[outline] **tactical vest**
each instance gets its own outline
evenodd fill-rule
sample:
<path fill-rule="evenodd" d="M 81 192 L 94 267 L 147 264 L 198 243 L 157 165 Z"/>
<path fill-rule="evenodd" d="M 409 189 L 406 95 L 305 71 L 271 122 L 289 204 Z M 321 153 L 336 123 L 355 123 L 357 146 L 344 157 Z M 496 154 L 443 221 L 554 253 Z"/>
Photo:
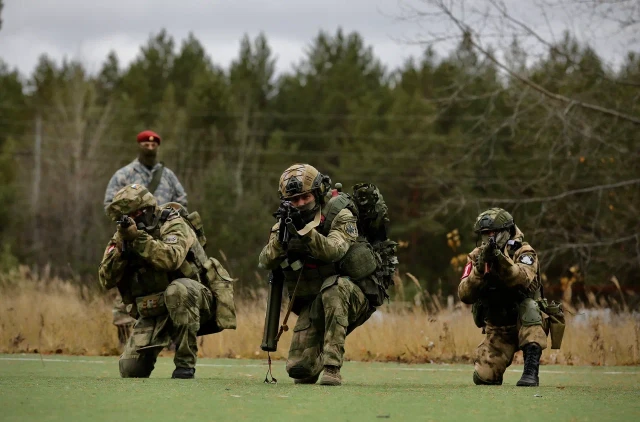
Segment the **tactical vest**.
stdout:
<path fill-rule="evenodd" d="M 379 306 L 384 297 L 380 297 L 381 290 L 373 274 L 378 266 L 372 250 L 363 233 L 360 233 L 358 238 L 339 263 L 327 263 L 308 256 L 304 257 L 287 257 L 287 266 L 283 271 L 287 289 L 290 295 L 297 284 L 296 296 L 302 300 L 314 298 L 320 292 L 324 282 L 330 277 L 339 275 L 351 278 L 353 282 L 361 288 L 373 306 Z M 329 199 L 322 209 L 322 219 L 320 225 L 315 229 L 324 236 L 328 236 L 335 217 L 345 208 L 349 209 L 354 216 L 358 219 L 358 209 L 347 194 L 339 193 Z M 304 262 L 302 273 L 291 266 L 297 261 Z M 300 276 L 300 283 L 296 282 Z"/>
<path fill-rule="evenodd" d="M 541 296 L 541 291 L 527 292 L 523 290 L 503 287 L 501 280 L 494 273 L 488 273 L 487 287 L 483 291 L 480 299 L 474 307 L 474 319 L 476 319 L 476 325 L 482 326 L 485 320 L 495 326 L 500 326 L 515 325 L 518 317 L 518 306 L 525 298 L 539 299 Z M 517 242 L 507 248 L 507 252 L 510 258 L 514 258 L 516 251 L 520 249 L 525 243 Z"/>
<path fill-rule="evenodd" d="M 131 275 L 132 279 L 130 286 L 131 297 L 134 298 L 164 291 L 173 280 L 180 278 L 188 278 L 203 282 L 201 277 L 207 257 L 203 247 L 199 242 L 194 242 L 188 252 L 185 260 L 177 271 L 169 272 L 159 270 L 140 258 L 132 258 L 134 261 L 130 267 L 134 268 Z M 169 207 L 164 207 L 160 212 L 152 226 L 143 228 L 150 236 L 157 240 L 161 238 L 160 235 L 161 227 L 168 221 L 179 216 L 179 212 L 173 208 Z"/>

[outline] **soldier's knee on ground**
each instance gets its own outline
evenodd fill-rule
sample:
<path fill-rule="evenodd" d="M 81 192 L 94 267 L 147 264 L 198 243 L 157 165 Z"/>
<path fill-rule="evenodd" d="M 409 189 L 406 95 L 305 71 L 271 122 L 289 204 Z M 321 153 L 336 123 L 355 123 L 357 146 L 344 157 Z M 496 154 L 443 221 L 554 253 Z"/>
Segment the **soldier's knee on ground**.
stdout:
<path fill-rule="evenodd" d="M 154 362 L 146 356 L 141 355 L 137 358 L 123 358 L 119 360 L 119 367 L 121 378 L 148 378 L 154 369 Z"/>
<path fill-rule="evenodd" d="M 479 375 L 477 371 L 474 371 L 473 376 L 473 381 L 475 385 L 502 385 L 503 380 L 501 376 L 499 379 L 493 380 L 488 380 L 483 378 Z"/>
<path fill-rule="evenodd" d="M 533 326 L 538 325 L 542 326 L 543 321 L 541 312 L 536 301 L 531 298 L 526 298 L 520 303 L 518 307 L 520 322 L 523 327 Z"/>
<path fill-rule="evenodd" d="M 170 317 L 174 324 L 179 325 L 187 325 L 189 322 L 189 313 L 187 307 L 189 293 L 187 287 L 180 283 L 174 281 L 169 285 L 165 291 L 165 303 Z"/>
<path fill-rule="evenodd" d="M 307 348 L 299 353 L 301 351 L 293 351 L 288 358 L 286 365 L 286 370 L 290 377 L 296 379 L 303 379 L 313 377 L 317 375 L 322 371 L 323 365 L 321 350 L 320 346 L 313 346 Z"/>

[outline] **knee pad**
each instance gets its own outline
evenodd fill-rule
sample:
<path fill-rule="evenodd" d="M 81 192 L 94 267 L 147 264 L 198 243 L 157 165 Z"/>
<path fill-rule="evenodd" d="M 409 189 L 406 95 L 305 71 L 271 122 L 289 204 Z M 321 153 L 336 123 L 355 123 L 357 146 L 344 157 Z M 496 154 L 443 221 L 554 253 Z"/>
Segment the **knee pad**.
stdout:
<path fill-rule="evenodd" d="M 142 356 L 138 358 L 127 358 L 119 360 L 119 366 L 120 374 L 122 378 L 148 378 L 153 370 L 155 365 L 147 359 Z"/>
<path fill-rule="evenodd" d="M 529 326 L 542 325 L 542 316 L 540 310 L 536 301 L 530 298 L 527 298 L 519 304 L 518 309 L 520 321 L 522 326 Z"/>
<path fill-rule="evenodd" d="M 502 385 L 502 377 L 498 380 L 490 381 L 482 379 L 478 374 L 477 371 L 474 371 L 473 376 L 473 381 L 475 385 Z"/>
<path fill-rule="evenodd" d="M 165 296 L 165 301 L 168 307 L 171 305 L 173 307 L 184 305 L 186 299 L 188 295 L 188 290 L 186 286 L 180 283 L 173 282 L 166 289 L 164 294 Z"/>

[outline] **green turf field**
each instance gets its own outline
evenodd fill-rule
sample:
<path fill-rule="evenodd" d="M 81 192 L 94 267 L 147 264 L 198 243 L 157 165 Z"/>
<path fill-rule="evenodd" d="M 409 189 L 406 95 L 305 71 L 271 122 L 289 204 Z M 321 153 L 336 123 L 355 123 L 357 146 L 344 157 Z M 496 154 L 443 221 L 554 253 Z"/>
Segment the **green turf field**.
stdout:
<path fill-rule="evenodd" d="M 471 365 L 414 365 L 347 362 L 342 371 L 346 384 L 339 387 L 296 385 L 286 376 L 283 362 L 275 362 L 274 375 L 280 380 L 277 385 L 263 384 L 266 368 L 265 361 L 199 359 L 195 380 L 171 380 L 172 360 L 162 357 L 150 379 L 120 379 L 116 358 L 44 356 L 44 361 L 37 355 L 0 355 L 0 421 L 189 421 L 264 420 L 333 421 L 409 420 L 432 421 L 454 420 L 567 421 L 640 421 L 640 367 L 584 367 L 544 366 L 541 370 L 541 388 L 515 388 L 522 367 L 509 368 L 502 387 L 476 387 L 471 382 L 472 369 Z"/>

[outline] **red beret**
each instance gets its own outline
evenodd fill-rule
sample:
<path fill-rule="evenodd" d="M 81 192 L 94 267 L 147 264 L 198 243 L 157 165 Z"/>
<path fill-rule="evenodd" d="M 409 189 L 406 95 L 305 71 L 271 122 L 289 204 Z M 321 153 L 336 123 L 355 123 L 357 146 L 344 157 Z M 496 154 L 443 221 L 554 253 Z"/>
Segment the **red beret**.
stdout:
<path fill-rule="evenodd" d="M 143 142 L 154 141 L 160 144 L 161 140 L 160 136 L 156 133 L 152 131 L 148 130 L 140 132 L 137 136 L 137 141 L 138 143 Z"/>

